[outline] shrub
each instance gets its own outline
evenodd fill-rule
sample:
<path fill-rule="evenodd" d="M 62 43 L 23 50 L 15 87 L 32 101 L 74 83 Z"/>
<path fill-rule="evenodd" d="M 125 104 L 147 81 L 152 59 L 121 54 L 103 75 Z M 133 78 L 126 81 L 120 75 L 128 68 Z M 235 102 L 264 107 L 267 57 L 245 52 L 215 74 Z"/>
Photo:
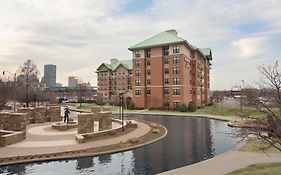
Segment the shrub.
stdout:
<path fill-rule="evenodd" d="M 190 101 L 188 105 L 188 111 L 191 112 L 195 112 L 197 107 L 196 108 L 196 104 L 192 101 Z"/>
<path fill-rule="evenodd" d="M 128 106 L 129 111 L 130 110 L 134 110 L 135 108 L 135 106 L 133 102 L 131 102 Z"/>
<path fill-rule="evenodd" d="M 186 104 L 184 102 L 180 107 L 180 112 L 187 112 L 188 110 L 188 108 Z"/>

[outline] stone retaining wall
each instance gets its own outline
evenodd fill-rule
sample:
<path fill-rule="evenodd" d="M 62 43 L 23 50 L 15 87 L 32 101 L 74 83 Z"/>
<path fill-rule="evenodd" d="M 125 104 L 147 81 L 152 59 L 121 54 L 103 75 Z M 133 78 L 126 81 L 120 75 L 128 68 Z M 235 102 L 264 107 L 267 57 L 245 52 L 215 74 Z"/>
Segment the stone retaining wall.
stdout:
<path fill-rule="evenodd" d="M 107 130 L 99 132 L 95 132 L 76 134 L 76 139 L 78 142 L 79 143 L 84 143 L 95 138 L 106 136 L 112 135 L 116 135 L 118 131 L 119 132 L 122 132 L 122 127 L 118 127 L 118 128 Z M 121 124 L 122 122 L 122 121 L 114 119 L 112 119 L 116 122 L 117 122 Z M 128 127 L 126 122 L 124 122 L 124 127 Z"/>
<path fill-rule="evenodd" d="M 0 147 L 2 147 L 16 143 L 21 141 L 25 139 L 25 133 L 23 132 L 12 131 L 0 130 Z"/>
<path fill-rule="evenodd" d="M 2 130 L 13 131 L 22 131 L 25 135 L 26 131 L 27 120 L 26 117 L 26 113 L 0 113 L 0 127 Z"/>

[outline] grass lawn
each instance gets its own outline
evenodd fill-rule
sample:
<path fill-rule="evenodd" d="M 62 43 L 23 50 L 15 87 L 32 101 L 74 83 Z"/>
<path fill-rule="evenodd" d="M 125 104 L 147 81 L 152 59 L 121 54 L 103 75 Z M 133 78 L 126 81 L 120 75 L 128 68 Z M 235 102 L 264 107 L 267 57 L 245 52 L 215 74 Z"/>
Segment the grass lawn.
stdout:
<path fill-rule="evenodd" d="M 147 114 L 158 114 L 183 115 L 181 116 L 188 115 L 211 115 L 230 116 L 238 116 L 240 113 L 240 109 L 235 109 L 222 107 L 221 105 L 214 105 L 212 106 L 205 106 L 207 107 L 197 109 L 197 111 L 193 112 L 181 112 L 177 111 L 157 110 L 150 110 L 142 111 L 142 113 Z M 247 116 L 258 117 L 264 116 L 264 113 L 256 110 L 257 109 L 246 107 L 245 108 L 244 106 L 243 111 Z M 78 109 L 89 110 L 90 110 L 91 106 L 97 106 L 96 104 L 90 103 L 82 103 L 82 104 L 81 108 L 79 103 L 73 103 Z M 118 106 L 105 106 L 103 107 L 108 107 L 110 108 L 112 112 L 118 112 L 119 108 Z M 128 110 L 125 112 L 135 112 L 139 110 L 137 110 Z"/>
<path fill-rule="evenodd" d="M 227 108 L 223 107 L 220 105 L 215 105 L 211 106 L 207 106 L 203 108 L 198 109 L 195 113 L 202 114 L 216 115 L 227 116 L 237 116 L 241 113 L 240 110 L 241 109 L 233 108 Z M 243 109 L 243 113 L 247 116 L 260 116 L 264 114 L 265 113 L 256 110 L 256 109 L 248 107 L 244 107 Z"/>
<path fill-rule="evenodd" d="M 99 105 L 97 105 L 93 103 L 82 103 L 80 108 L 80 103 L 72 103 L 72 105 L 74 105 L 79 109 L 86 110 L 90 110 L 92 106 L 97 106 Z M 110 108 L 112 112 L 114 112 L 118 111 L 119 107 L 118 109 L 118 106 L 110 106 L 104 105 L 106 106 L 100 106 L 101 107 L 109 107 Z"/>
<path fill-rule="evenodd" d="M 199 115 L 211 115 L 230 116 L 238 116 L 240 113 L 240 109 L 236 109 L 226 108 L 219 105 L 215 105 L 213 106 L 205 106 L 207 107 L 197 109 L 197 111 L 193 112 L 184 112 L 174 111 L 156 110 L 150 110 L 143 112 L 145 113 L 156 114 L 160 114 L 165 113 L 163 114 L 180 115 L 186 115 L 184 114 L 190 115 L 194 115 L 192 114 Z M 260 117 L 264 115 L 264 113 L 256 110 L 257 109 L 251 108 L 243 108 L 243 112 L 248 116 Z"/>
<path fill-rule="evenodd" d="M 235 171 L 227 174 L 228 175 L 280 175 L 281 173 L 281 163 L 267 163 L 265 164 L 258 164 L 252 165 L 242 169 L 238 170 Z"/>
<path fill-rule="evenodd" d="M 281 153 L 279 150 L 273 147 L 267 148 L 269 149 L 263 149 L 269 146 L 269 144 L 261 139 L 256 138 L 252 138 L 252 139 L 247 140 L 246 144 L 242 146 L 239 150 L 239 151 L 252 152 L 257 152 L 274 153 Z"/>

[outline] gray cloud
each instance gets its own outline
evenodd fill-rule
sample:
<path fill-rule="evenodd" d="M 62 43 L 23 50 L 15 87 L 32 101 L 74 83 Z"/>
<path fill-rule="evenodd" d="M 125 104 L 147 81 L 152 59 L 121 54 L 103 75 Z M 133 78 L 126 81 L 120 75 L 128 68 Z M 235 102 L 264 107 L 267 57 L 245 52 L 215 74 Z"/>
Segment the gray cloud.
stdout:
<path fill-rule="evenodd" d="M 21 0 L 13 1 L 0 1 L 0 54 L 0 69 L 8 68 L 13 71 L 28 58 L 33 59 L 43 73 L 43 65 L 50 63 L 57 64 L 58 72 L 58 81 L 66 84 L 68 75 L 77 74 L 85 81 L 95 84 L 96 80 L 95 69 L 103 62 L 108 62 L 112 58 L 127 59 L 132 57 L 127 48 L 151 36 L 172 28 L 176 29 L 179 35 L 198 47 L 212 47 L 214 58 L 213 64 L 211 89 L 225 89 L 230 88 L 242 79 L 252 84 L 257 78 L 256 65 L 276 59 L 280 54 L 279 46 L 281 38 L 280 31 L 281 3 L 277 0 L 254 0 L 244 1 L 230 0 L 226 1 L 202 0 L 197 1 L 181 0 L 155 0 L 144 10 L 133 14 L 122 10 L 127 1 L 112 0 L 108 1 L 93 0 L 63 0 L 53 1 L 41 0 L 35 1 Z M 244 32 L 240 26 L 256 20 L 265 21 L 266 27 L 256 30 Z M 264 38 L 259 40 L 254 38 Z"/>

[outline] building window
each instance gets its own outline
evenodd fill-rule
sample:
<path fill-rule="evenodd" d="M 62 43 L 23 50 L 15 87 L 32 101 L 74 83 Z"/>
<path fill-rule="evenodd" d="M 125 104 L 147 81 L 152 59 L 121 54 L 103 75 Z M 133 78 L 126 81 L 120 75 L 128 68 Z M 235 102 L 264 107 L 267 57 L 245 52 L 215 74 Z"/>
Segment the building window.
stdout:
<path fill-rule="evenodd" d="M 135 63 L 135 67 L 140 67 L 140 60 L 136 60 Z"/>
<path fill-rule="evenodd" d="M 147 95 L 150 95 L 151 93 L 151 89 L 147 89 L 146 93 L 147 91 Z"/>
<path fill-rule="evenodd" d="M 151 73 L 151 71 L 149 70 L 147 70 L 147 75 L 150 75 Z"/>
<path fill-rule="evenodd" d="M 140 94 L 141 96 L 141 91 L 139 90 L 135 90 L 135 95 L 139 96 Z"/>
<path fill-rule="evenodd" d="M 169 54 L 169 47 L 164 47 L 163 50 L 163 54 L 164 56 L 168 56 Z"/>
<path fill-rule="evenodd" d="M 173 84 L 175 85 L 179 85 L 180 83 L 180 78 L 178 77 L 174 78 L 173 79 Z"/>
<path fill-rule="evenodd" d="M 140 70 L 135 70 L 136 77 L 139 77 L 140 75 Z"/>
<path fill-rule="evenodd" d="M 173 67 L 173 74 L 179 74 L 180 72 L 180 68 L 178 67 Z"/>
<path fill-rule="evenodd" d="M 164 78 L 164 84 L 169 84 L 169 78 Z"/>
<path fill-rule="evenodd" d="M 178 64 L 179 62 L 179 57 L 173 57 L 173 62 L 174 64 Z"/>
<path fill-rule="evenodd" d="M 137 51 L 135 51 L 135 57 L 137 58 L 141 57 L 141 51 L 139 50 Z"/>
<path fill-rule="evenodd" d="M 149 79 L 147 79 L 147 85 L 150 85 L 151 84 L 151 80 Z"/>
<path fill-rule="evenodd" d="M 169 64 L 169 58 L 164 58 L 164 64 Z"/>
<path fill-rule="evenodd" d="M 164 88 L 164 94 L 167 95 L 169 94 L 169 88 Z"/>
<path fill-rule="evenodd" d="M 165 74 L 169 74 L 169 68 L 165 68 L 164 71 Z"/>
<path fill-rule="evenodd" d="M 149 58 L 151 57 L 151 51 L 152 50 L 148 49 L 146 51 L 146 57 Z"/>
<path fill-rule="evenodd" d="M 140 80 L 135 80 L 135 84 L 136 86 L 140 86 Z"/>
<path fill-rule="evenodd" d="M 150 59 L 147 59 L 146 64 L 147 62 L 147 66 L 150 66 Z"/>
<path fill-rule="evenodd" d="M 174 46 L 173 47 L 173 53 L 180 53 L 180 49 L 178 45 Z"/>
<path fill-rule="evenodd" d="M 180 107 L 180 102 L 173 102 L 173 105 L 174 109 L 179 109 Z"/>
<path fill-rule="evenodd" d="M 180 95 L 180 89 L 173 89 L 173 95 Z"/>

